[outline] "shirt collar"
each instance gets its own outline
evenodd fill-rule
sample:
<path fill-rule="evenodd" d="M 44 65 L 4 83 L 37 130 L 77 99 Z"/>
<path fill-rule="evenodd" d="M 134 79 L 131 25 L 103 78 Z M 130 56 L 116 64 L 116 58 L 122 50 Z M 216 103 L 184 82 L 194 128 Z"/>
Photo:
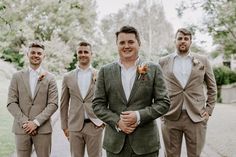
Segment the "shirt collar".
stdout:
<path fill-rule="evenodd" d="M 36 72 L 39 76 L 41 70 L 41 66 L 35 70 L 33 69 L 29 66 L 28 68 L 30 73 L 32 72 Z"/>
<path fill-rule="evenodd" d="M 193 57 L 191 53 L 191 51 L 189 51 L 187 55 L 185 57 L 193 58 L 191 57 Z M 182 57 L 176 52 L 178 51 L 175 51 L 174 56 L 174 58 L 178 57 Z"/>
<path fill-rule="evenodd" d="M 93 67 L 90 65 L 87 69 L 83 69 L 78 66 L 77 67 L 78 70 L 81 71 L 92 71 Z"/>
<path fill-rule="evenodd" d="M 119 58 L 117 61 L 119 65 L 123 68 L 124 66 L 121 62 L 121 60 Z M 138 57 L 135 62 L 134 66 L 137 66 L 140 60 L 140 58 Z"/>

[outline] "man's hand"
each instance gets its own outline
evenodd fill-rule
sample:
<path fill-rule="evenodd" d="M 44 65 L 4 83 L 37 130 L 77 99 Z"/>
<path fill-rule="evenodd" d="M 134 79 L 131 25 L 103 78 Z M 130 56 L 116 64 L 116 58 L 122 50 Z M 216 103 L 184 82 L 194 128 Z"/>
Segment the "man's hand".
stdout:
<path fill-rule="evenodd" d="M 67 138 L 69 141 L 69 132 L 68 128 L 64 129 L 63 130 L 64 134 Z"/>
<path fill-rule="evenodd" d="M 120 118 L 127 126 L 131 126 L 137 123 L 137 117 L 135 111 L 124 111 L 126 112 L 122 112 L 120 116 Z"/>
<path fill-rule="evenodd" d="M 136 123 L 132 125 L 130 125 L 128 126 L 121 118 L 118 122 L 117 127 L 121 129 L 123 132 L 127 134 L 131 134 L 136 128 L 137 127 Z"/>
<path fill-rule="evenodd" d="M 25 132 L 30 135 L 36 135 L 37 133 L 37 131 L 36 130 L 38 126 L 32 121 L 27 121 L 27 122 L 22 125 L 24 126 L 22 126 Z M 35 130 L 36 132 L 34 132 Z"/>
<path fill-rule="evenodd" d="M 137 116 L 135 112 L 136 111 L 124 111 L 126 112 L 122 112 L 120 116 L 120 119 L 117 125 L 118 125 L 118 129 L 119 127 L 124 133 L 129 134 L 130 134 L 136 129 L 137 125 Z"/>
<path fill-rule="evenodd" d="M 208 121 L 209 117 L 209 113 L 205 111 L 205 113 L 204 111 L 201 115 L 201 117 L 205 117 L 205 120 Z"/>

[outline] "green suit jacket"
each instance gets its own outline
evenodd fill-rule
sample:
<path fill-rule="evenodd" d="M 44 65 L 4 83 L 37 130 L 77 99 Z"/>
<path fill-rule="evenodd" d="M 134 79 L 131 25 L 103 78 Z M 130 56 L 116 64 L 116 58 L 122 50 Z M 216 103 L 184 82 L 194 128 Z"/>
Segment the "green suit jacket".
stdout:
<path fill-rule="evenodd" d="M 96 115 L 103 121 L 107 124 L 105 131 L 103 146 L 107 151 L 115 153 L 119 153 L 122 149 L 127 135 L 130 144 L 135 153 L 140 155 L 149 153 L 157 151 L 160 147 L 159 136 L 157 125 L 155 119 L 161 116 L 167 112 L 169 108 L 170 103 L 165 85 L 163 78 L 162 72 L 159 65 L 156 65 L 150 62 L 147 62 L 148 68 L 147 73 L 140 77 L 138 73 L 136 74 L 136 78 L 128 101 L 126 98 L 122 85 L 121 76 L 121 69 L 117 61 L 112 63 L 104 66 L 99 71 L 96 85 L 95 89 L 95 93 L 93 101 L 93 108 Z M 126 135 L 125 133 L 117 131 L 116 126 L 122 111 L 138 111 L 140 114 L 140 124 L 132 134 Z M 138 63 L 141 64 L 142 60 Z"/>

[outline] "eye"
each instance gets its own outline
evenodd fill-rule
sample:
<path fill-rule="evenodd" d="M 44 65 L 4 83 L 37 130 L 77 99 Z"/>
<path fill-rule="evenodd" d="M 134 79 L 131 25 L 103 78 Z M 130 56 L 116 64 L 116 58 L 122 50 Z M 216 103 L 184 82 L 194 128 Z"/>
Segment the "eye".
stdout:
<path fill-rule="evenodd" d="M 187 37 L 185 37 L 184 40 L 187 41 L 190 39 Z"/>
<path fill-rule="evenodd" d="M 84 51 L 84 54 L 89 54 L 89 52 L 88 51 Z"/>
<path fill-rule="evenodd" d="M 183 39 L 182 37 L 178 37 L 177 40 L 179 40 L 179 41 Z"/>

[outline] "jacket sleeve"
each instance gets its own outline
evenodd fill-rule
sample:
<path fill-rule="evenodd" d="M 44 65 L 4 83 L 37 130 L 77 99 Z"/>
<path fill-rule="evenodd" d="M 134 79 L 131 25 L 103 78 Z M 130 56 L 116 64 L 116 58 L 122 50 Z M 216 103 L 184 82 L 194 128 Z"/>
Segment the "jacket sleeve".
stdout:
<path fill-rule="evenodd" d="M 19 93 L 18 89 L 17 74 L 14 74 L 11 80 L 8 93 L 8 97 L 7 108 L 8 110 L 14 118 L 19 124 L 21 126 L 23 126 L 24 123 L 28 121 L 29 118 L 24 114 L 19 106 Z"/>

